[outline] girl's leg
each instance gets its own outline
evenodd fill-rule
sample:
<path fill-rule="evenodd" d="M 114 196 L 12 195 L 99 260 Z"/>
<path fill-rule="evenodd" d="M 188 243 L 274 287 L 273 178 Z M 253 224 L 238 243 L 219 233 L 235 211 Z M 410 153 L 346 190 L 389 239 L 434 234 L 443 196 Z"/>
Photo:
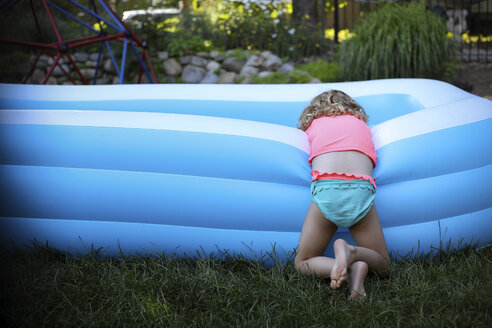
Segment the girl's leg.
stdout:
<path fill-rule="evenodd" d="M 357 298 L 361 297 L 366 296 L 366 294 L 364 286 L 364 282 L 368 272 L 368 266 L 366 262 L 358 261 L 351 264 L 350 266 L 348 282 L 350 290 L 350 298 Z"/>
<path fill-rule="evenodd" d="M 368 264 L 370 270 L 374 271 L 381 275 L 387 275 L 389 272 L 389 265 L 390 261 L 385 240 L 375 206 L 373 206 L 364 219 L 363 219 L 349 229 L 358 246 L 351 246 L 341 239 L 336 240 L 334 244 L 334 248 L 336 260 L 334 264 L 331 274 L 332 283 L 331 288 L 339 288 L 347 278 L 347 270 L 352 263 L 358 261 L 362 261 Z"/>
<path fill-rule="evenodd" d="M 335 259 L 323 256 L 326 248 L 330 242 L 338 227 L 330 221 L 326 219 L 315 203 L 311 201 L 302 229 L 298 247 L 298 252 L 295 258 L 295 266 L 297 270 L 305 274 L 315 275 L 321 277 L 326 277 L 330 275 Z"/>

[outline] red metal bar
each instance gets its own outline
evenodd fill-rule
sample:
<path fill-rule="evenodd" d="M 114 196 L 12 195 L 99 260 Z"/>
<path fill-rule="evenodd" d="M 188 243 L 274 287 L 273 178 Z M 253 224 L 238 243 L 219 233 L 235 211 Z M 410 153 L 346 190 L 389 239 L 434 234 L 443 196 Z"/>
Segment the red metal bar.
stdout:
<path fill-rule="evenodd" d="M 38 47 L 42 48 L 55 49 L 55 50 L 58 49 L 58 45 L 56 44 L 49 44 L 37 42 L 28 41 L 14 40 L 10 40 L 0 39 L 0 42 L 3 43 L 17 44 L 22 45 Z"/>
<path fill-rule="evenodd" d="M 32 0 L 30 0 L 30 4 L 32 12 L 36 25 L 40 38 L 40 39 L 43 43 L 44 41 L 39 24 L 37 17 Z"/>
<path fill-rule="evenodd" d="M 36 58 L 31 66 L 29 73 L 27 74 L 22 83 L 22 84 L 26 84 L 29 78 L 32 74 L 38 61 L 40 57 L 42 52 L 44 51 L 40 50 L 38 53 Z"/>
<path fill-rule="evenodd" d="M 84 41 L 99 38 L 97 37 L 101 37 L 97 34 L 95 35 L 94 35 L 78 38 L 73 39 L 69 40 L 66 40 L 65 43 L 67 44 L 75 42 Z"/>
<path fill-rule="evenodd" d="M 46 0 L 43 0 L 43 3 L 48 16 L 55 33 L 57 37 L 59 44 L 63 43 L 63 40 L 60 34 L 54 19 L 52 15 Z"/>
<path fill-rule="evenodd" d="M 76 72 L 79 76 L 84 84 L 89 84 L 85 78 L 85 77 L 80 71 L 78 67 L 73 59 L 68 52 L 67 54 L 66 52 L 66 56 L 67 56 L 69 60 Z"/>
<path fill-rule="evenodd" d="M 63 65 L 58 64 L 58 65 L 64 74 L 72 83 L 73 84 L 77 84 L 73 78 L 71 77 L 70 73 L 66 71 L 63 67 Z M 68 55 L 68 54 L 69 53 L 65 54 Z"/>
<path fill-rule="evenodd" d="M 151 62 L 150 57 L 147 52 L 146 49 L 143 49 L 142 54 L 143 57 L 144 55 L 147 62 L 147 66 L 148 65 L 151 71 L 152 76 L 155 82 L 155 83 L 159 83 L 158 80 L 156 73 Z"/>
<path fill-rule="evenodd" d="M 117 34 L 119 35 L 115 35 L 98 38 L 99 39 L 90 40 L 74 44 L 69 44 L 69 48 L 75 48 L 81 46 L 87 45 L 99 42 L 101 42 L 118 38 L 122 36 L 124 36 L 124 34 Z"/>
<path fill-rule="evenodd" d="M 46 75 L 42 82 L 42 84 L 46 84 L 54 69 L 56 67 L 61 56 L 61 54 L 62 53 L 58 52 L 53 64 L 52 65 L 50 69 Z"/>

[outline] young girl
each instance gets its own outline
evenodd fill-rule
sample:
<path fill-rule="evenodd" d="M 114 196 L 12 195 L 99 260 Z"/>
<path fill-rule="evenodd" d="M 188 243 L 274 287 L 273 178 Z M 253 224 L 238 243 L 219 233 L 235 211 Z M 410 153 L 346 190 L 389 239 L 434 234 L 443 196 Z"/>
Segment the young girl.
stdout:
<path fill-rule="evenodd" d="M 303 273 L 326 277 L 331 276 L 331 289 L 337 289 L 347 280 L 353 298 L 365 295 L 364 281 L 369 269 L 386 276 L 389 271 L 389 256 L 381 226 L 374 204 L 376 184 L 372 174 L 377 158 L 371 136 L 371 132 L 366 124 L 368 117 L 362 107 L 346 94 L 335 89 L 316 96 L 302 113 L 299 120 L 299 128 L 305 131 L 309 139 L 311 150 L 309 161 L 313 168 L 311 189 L 312 199 L 301 233 L 295 263 L 296 269 Z M 325 250 L 339 227 L 348 227 L 357 245 L 351 245 L 338 238 L 334 243 L 335 259 L 323 256 Z"/>

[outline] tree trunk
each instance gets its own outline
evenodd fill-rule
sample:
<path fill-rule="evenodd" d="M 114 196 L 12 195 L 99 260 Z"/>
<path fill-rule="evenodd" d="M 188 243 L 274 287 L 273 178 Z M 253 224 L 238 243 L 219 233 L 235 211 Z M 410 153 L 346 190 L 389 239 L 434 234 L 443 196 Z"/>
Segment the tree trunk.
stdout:
<path fill-rule="evenodd" d="M 181 2 L 181 6 L 184 12 L 190 12 L 192 9 L 192 0 L 182 0 Z"/>

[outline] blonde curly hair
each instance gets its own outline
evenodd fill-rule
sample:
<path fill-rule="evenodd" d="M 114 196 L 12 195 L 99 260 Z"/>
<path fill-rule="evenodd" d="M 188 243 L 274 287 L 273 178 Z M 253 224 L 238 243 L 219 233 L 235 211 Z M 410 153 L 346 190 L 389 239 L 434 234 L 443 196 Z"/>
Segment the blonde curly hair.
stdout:
<path fill-rule="evenodd" d="M 363 108 L 354 100 L 349 96 L 343 92 L 338 90 L 331 90 L 327 92 L 324 92 L 312 99 L 311 103 L 303 111 L 298 122 L 298 128 L 304 131 L 308 128 L 314 119 L 324 116 L 353 115 L 367 123 L 368 116 Z"/>

